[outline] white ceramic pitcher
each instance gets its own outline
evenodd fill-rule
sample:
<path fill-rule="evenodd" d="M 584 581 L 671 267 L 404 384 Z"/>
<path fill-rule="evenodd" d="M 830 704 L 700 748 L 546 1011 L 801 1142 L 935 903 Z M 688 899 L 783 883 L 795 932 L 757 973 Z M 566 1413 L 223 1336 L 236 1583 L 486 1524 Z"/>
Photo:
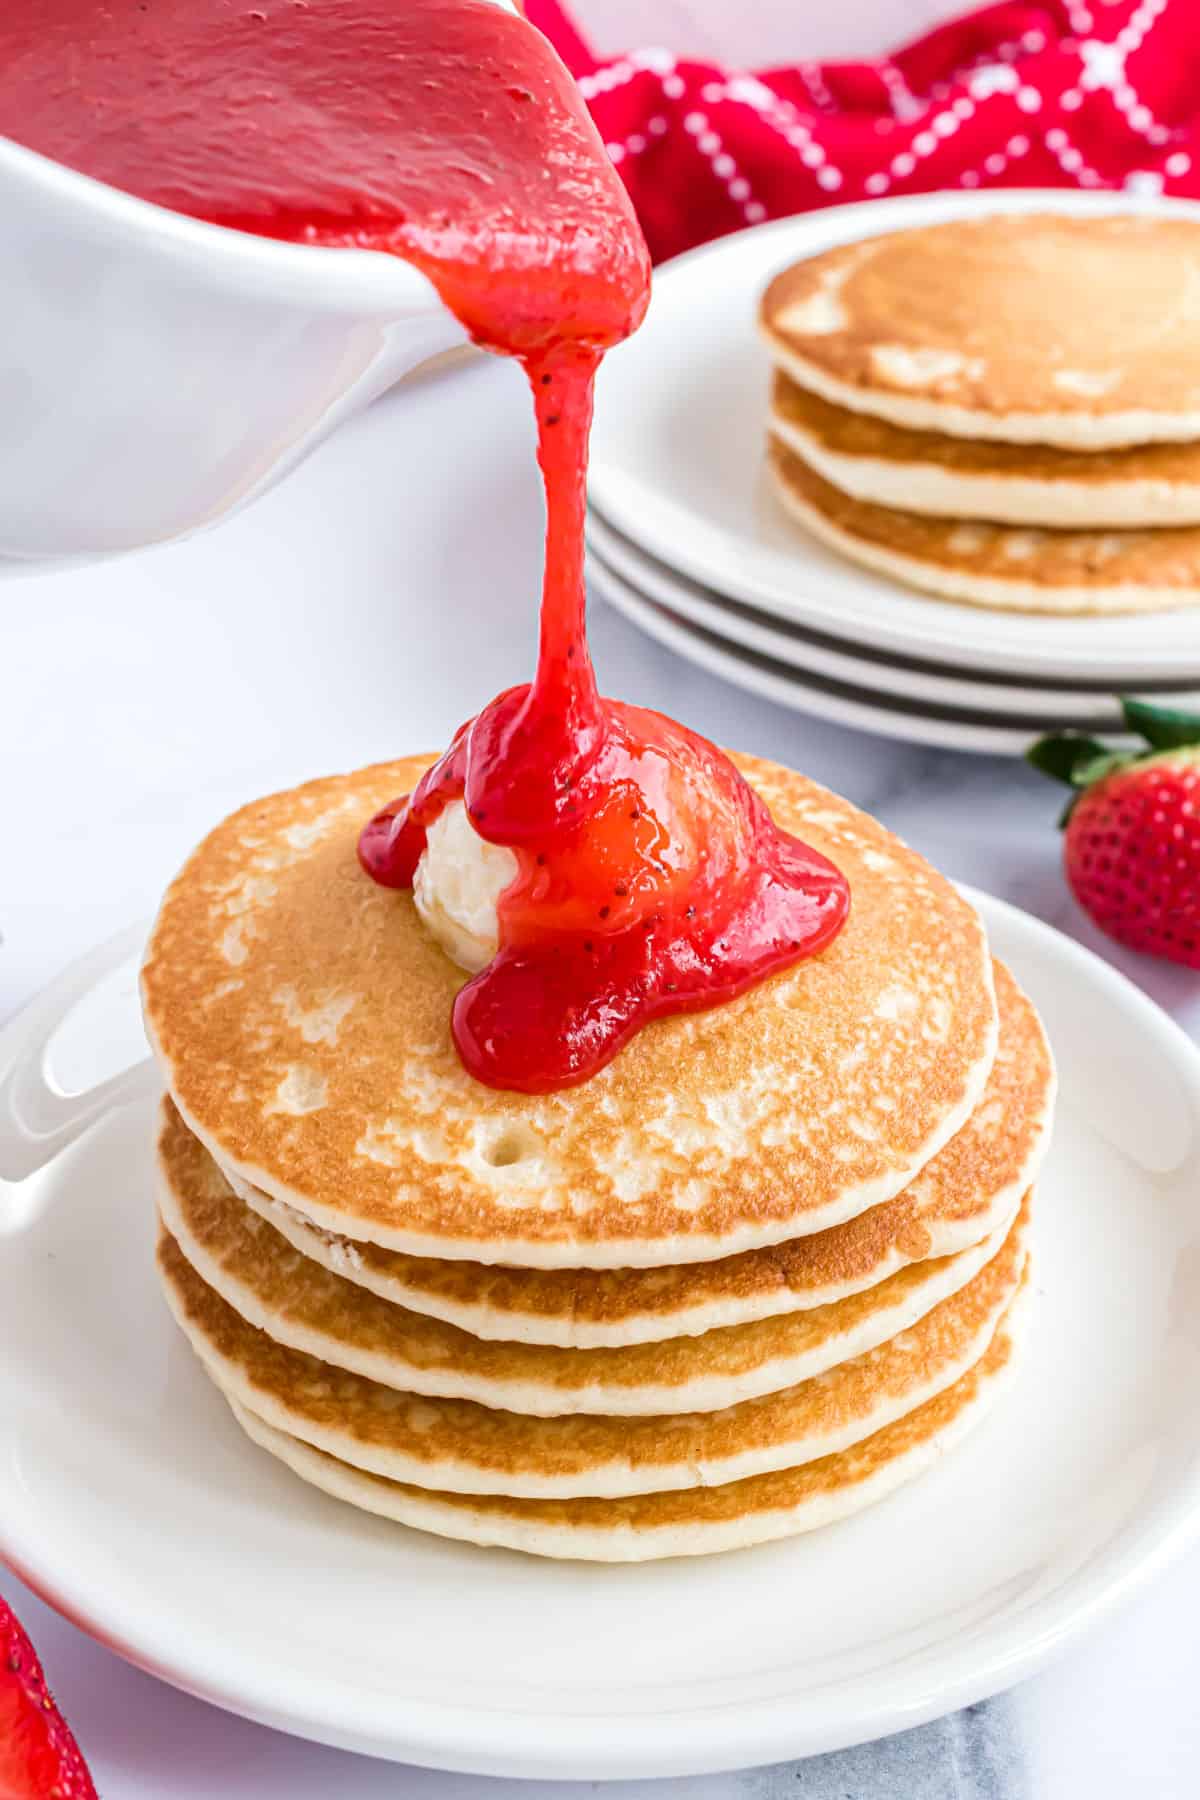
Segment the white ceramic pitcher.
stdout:
<path fill-rule="evenodd" d="M 340 423 L 417 365 L 464 340 L 427 279 L 397 258 L 375 252 L 295 246 L 193 221 L 108 187 L 0 138 L 0 558 L 15 563 L 108 554 L 171 539 L 216 521 L 273 485 Z"/>

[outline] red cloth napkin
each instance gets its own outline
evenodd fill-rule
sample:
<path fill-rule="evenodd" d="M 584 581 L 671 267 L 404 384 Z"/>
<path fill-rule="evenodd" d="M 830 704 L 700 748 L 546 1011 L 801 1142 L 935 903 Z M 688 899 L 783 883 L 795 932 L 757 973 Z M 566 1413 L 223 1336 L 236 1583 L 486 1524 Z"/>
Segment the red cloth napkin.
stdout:
<path fill-rule="evenodd" d="M 748 224 L 834 203 L 944 188 L 1077 187 L 1200 196 L 1200 3 L 1196 0 L 1007 0 L 964 15 L 875 63 L 799 63 L 752 72 L 678 58 L 656 45 L 605 60 L 596 59 L 559 0 L 526 0 L 526 15 L 546 33 L 575 76 L 634 201 L 656 261 Z"/>

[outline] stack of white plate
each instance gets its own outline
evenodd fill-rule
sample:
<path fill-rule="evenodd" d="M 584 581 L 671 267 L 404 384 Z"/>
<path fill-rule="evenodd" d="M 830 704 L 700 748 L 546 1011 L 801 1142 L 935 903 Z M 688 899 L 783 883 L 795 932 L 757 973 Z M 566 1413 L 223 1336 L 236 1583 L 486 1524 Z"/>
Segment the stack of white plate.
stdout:
<path fill-rule="evenodd" d="M 924 596 L 838 559 L 783 513 L 762 478 L 769 366 L 755 326 L 758 296 L 778 268 L 845 240 L 989 210 L 1109 214 L 1196 206 L 1101 195 L 1013 191 L 988 195 L 925 195 L 839 208 L 738 233 L 676 260 L 657 272 L 651 309 L 642 331 L 607 359 L 598 397 L 589 492 L 588 556 L 595 590 L 653 636 L 693 662 L 782 704 L 897 738 L 985 753 L 1021 753 L 1038 733 L 1066 724 L 1090 732 L 1119 728 L 1118 693 L 1136 693 L 1200 705 L 1200 609 L 1154 615 L 1051 617 L 994 611 Z"/>

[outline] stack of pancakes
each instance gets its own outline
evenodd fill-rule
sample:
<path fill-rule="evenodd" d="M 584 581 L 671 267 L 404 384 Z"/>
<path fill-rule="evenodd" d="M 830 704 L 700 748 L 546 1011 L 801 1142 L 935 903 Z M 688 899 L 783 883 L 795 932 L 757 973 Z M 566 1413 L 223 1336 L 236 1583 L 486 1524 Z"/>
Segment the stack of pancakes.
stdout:
<path fill-rule="evenodd" d="M 845 244 L 786 269 L 767 287 L 759 319 L 774 361 L 768 470 L 783 505 L 815 535 L 850 559 L 944 598 L 1041 613 L 1093 614 L 1178 608 L 1200 602 L 1200 222 L 1165 216 L 1073 217 L 998 214 Z"/>
<path fill-rule="evenodd" d="M 173 1314 L 248 1435 L 310 1483 L 372 1512 L 451 1537 L 555 1556 L 624 1560 L 725 1549 L 797 1532 L 856 1511 L 928 1466 L 970 1426 L 1005 1380 L 1022 1318 L 1032 1184 L 1047 1142 L 1055 1083 L 1036 1012 L 989 950 L 979 916 L 948 882 L 868 816 L 789 770 L 742 757 L 738 763 L 781 821 L 842 867 L 852 887 L 852 918 L 832 946 L 724 1006 L 653 1022 L 593 1080 L 555 1094 L 527 1095 L 484 1088 L 464 1073 L 450 1037 L 451 1002 L 464 977 L 423 929 L 409 894 L 379 888 L 357 868 L 356 833 L 374 810 L 414 785 L 427 762 L 416 758 L 314 783 L 243 808 L 202 843 L 166 895 L 142 975 L 147 1025 L 167 1083 L 159 1140 L 160 1270 Z"/>

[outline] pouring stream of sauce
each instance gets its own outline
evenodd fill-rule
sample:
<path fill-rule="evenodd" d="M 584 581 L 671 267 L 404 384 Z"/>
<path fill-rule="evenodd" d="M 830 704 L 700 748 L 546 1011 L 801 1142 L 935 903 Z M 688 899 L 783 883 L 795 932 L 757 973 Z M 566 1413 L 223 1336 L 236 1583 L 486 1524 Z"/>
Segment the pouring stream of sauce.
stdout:
<path fill-rule="evenodd" d="M 586 642 L 583 549 L 586 461 L 594 376 L 602 354 L 639 324 L 650 293 L 647 252 L 627 198 L 564 67 L 531 26 L 480 0 L 108 0 L 25 0 L 0 21 L 0 130 L 29 147 L 140 197 L 210 222 L 284 240 L 389 251 L 422 269 L 477 344 L 522 360 L 533 388 L 548 518 L 539 656 L 534 682 L 502 694 L 461 730 L 412 795 L 400 798 L 364 827 L 358 852 L 365 871 L 384 886 L 410 888 L 431 822 L 459 797 L 477 834 L 515 851 L 518 873 L 499 901 L 499 953 L 455 998 L 452 1030 L 465 1066 L 480 1082 L 536 1093 L 592 1077 L 652 1017 L 719 1004 L 832 941 L 849 912 L 849 887 L 833 864 L 780 829 L 725 755 L 666 716 L 600 697 Z"/>

